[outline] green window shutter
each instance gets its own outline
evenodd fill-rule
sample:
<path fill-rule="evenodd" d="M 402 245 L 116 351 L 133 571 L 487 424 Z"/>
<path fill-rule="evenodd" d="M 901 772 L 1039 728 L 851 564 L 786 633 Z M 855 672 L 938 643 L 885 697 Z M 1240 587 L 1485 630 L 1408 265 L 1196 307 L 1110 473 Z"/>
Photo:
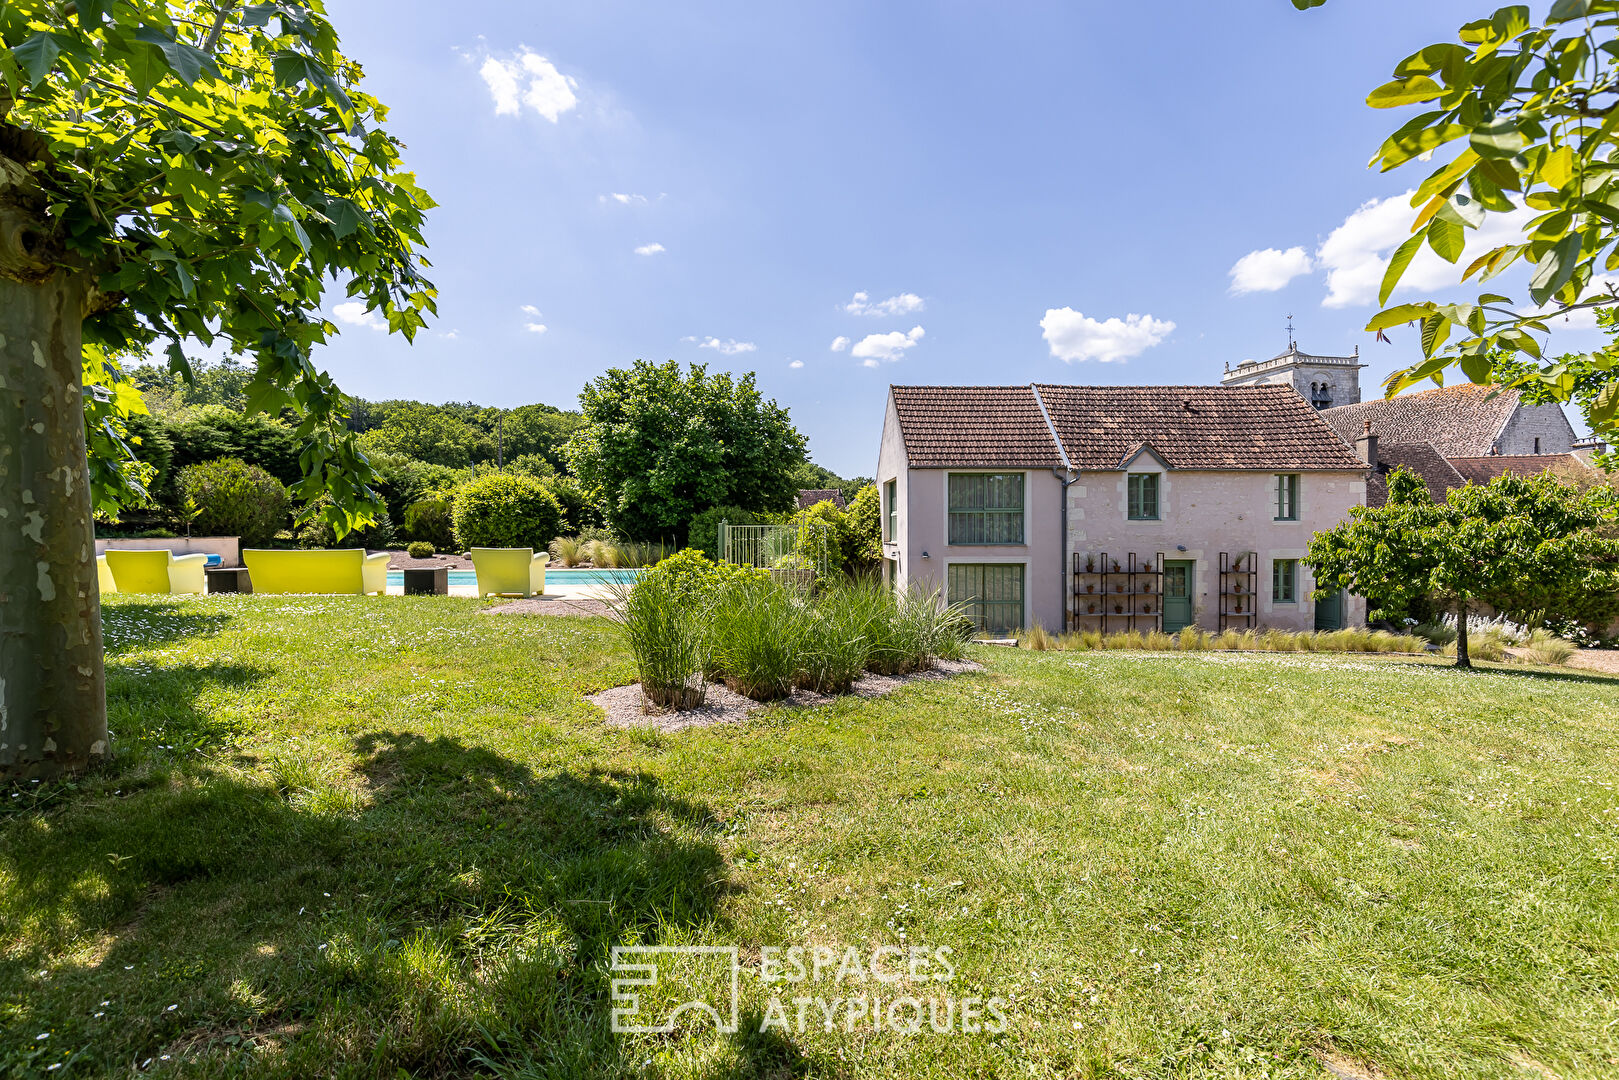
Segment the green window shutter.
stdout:
<path fill-rule="evenodd" d="M 1298 560 L 1293 559 L 1273 560 L 1273 602 L 1282 603 L 1296 603 L 1296 585 Z"/>
<path fill-rule="evenodd" d="M 887 503 L 888 529 L 888 534 L 886 538 L 889 542 L 897 542 L 898 507 L 897 502 L 897 480 L 891 480 L 885 483 L 885 495 Z"/>
<path fill-rule="evenodd" d="M 1277 520 L 1296 520 L 1298 515 L 1297 500 L 1299 478 L 1297 474 L 1277 474 L 1276 479 L 1276 511 L 1275 516 Z"/>
<path fill-rule="evenodd" d="M 1131 520 L 1153 520 L 1159 518 L 1158 500 L 1159 474 L 1153 473 L 1130 474 L 1127 483 L 1128 504 L 1127 515 Z"/>

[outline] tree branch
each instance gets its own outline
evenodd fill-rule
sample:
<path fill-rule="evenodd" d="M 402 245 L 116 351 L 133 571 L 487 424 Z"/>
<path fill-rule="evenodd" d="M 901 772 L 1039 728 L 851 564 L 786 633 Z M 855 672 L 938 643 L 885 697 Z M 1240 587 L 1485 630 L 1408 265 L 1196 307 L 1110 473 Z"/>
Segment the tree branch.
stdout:
<path fill-rule="evenodd" d="M 221 33 L 228 16 L 235 6 L 235 0 L 222 0 L 221 4 L 211 28 L 202 46 L 202 50 L 211 55 L 215 53 Z"/>

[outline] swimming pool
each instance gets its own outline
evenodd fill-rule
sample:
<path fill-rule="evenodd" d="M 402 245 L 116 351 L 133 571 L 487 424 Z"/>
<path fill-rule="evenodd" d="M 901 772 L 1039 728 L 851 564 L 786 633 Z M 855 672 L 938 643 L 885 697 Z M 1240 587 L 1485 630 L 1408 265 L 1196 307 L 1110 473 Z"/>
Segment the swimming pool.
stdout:
<path fill-rule="evenodd" d="M 546 569 L 546 580 L 548 585 L 631 584 L 636 581 L 641 571 L 632 569 L 573 569 Z M 448 573 L 448 585 L 453 588 L 477 588 L 476 573 L 473 569 L 452 569 Z M 388 586 L 403 587 L 403 571 L 390 569 L 387 576 Z"/>

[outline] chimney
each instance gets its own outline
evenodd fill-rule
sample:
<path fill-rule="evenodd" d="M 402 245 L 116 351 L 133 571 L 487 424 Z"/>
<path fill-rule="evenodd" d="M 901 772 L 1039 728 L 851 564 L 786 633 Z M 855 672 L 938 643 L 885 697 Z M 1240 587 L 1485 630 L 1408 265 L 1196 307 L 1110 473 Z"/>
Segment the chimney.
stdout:
<path fill-rule="evenodd" d="M 1364 426 L 1364 432 L 1355 442 L 1355 453 L 1373 469 L 1378 466 L 1378 436 L 1372 433 L 1372 421 L 1366 420 Z"/>

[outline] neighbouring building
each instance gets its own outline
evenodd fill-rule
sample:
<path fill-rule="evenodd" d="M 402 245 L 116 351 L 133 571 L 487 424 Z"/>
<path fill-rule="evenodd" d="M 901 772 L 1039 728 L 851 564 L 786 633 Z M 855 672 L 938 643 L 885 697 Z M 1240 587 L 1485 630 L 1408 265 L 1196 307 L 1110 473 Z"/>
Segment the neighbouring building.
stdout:
<path fill-rule="evenodd" d="M 843 495 L 840 489 L 801 489 L 797 492 L 796 505 L 799 510 L 807 509 L 823 501 L 832 502 L 839 510 L 846 510 L 847 506 Z"/>
<path fill-rule="evenodd" d="M 1347 443 L 1359 437 L 1368 421 L 1384 444 L 1428 443 L 1446 459 L 1487 457 L 1496 455 L 1523 456 L 1567 455 L 1573 451 L 1576 435 L 1561 407 L 1553 404 L 1529 404 L 1522 401 L 1520 390 L 1464 383 L 1333 407 L 1321 413 Z"/>
<path fill-rule="evenodd" d="M 1353 355 L 1348 357 L 1318 356 L 1301 352 L 1291 341 L 1288 350 L 1267 361 L 1244 361 L 1233 370 L 1228 363 L 1221 381 L 1222 386 L 1290 385 L 1314 407 L 1321 410 L 1361 402 L 1359 373 L 1366 365 L 1360 361 L 1357 346 Z"/>
<path fill-rule="evenodd" d="M 1039 623 L 1049 630 L 1269 626 L 1290 629 L 1334 628 L 1364 619 L 1364 600 L 1340 594 L 1318 604 L 1310 598 L 1315 585 L 1302 561 L 1312 534 L 1340 523 L 1367 495 L 1367 467 L 1290 382 L 1224 386 L 892 386 L 887 403 L 877 476 L 882 497 L 885 572 L 899 588 L 937 590 L 987 632 L 1002 632 Z"/>

